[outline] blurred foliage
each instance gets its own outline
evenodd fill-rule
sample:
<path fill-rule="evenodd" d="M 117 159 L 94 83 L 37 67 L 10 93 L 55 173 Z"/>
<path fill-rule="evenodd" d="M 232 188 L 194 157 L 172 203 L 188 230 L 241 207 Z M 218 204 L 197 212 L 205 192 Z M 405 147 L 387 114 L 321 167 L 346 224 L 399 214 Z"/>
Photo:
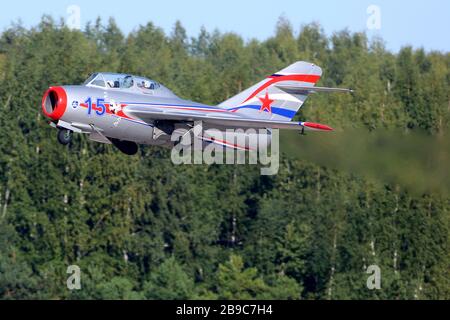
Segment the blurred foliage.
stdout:
<path fill-rule="evenodd" d="M 293 158 L 302 158 L 320 165 L 364 176 L 380 182 L 393 185 L 397 184 L 416 195 L 427 193 L 440 194 L 444 196 L 450 194 L 450 140 L 448 135 L 438 136 L 428 134 L 423 131 L 416 131 L 404 132 L 397 130 L 379 130 L 370 132 L 359 129 L 349 129 L 335 132 L 331 134 L 309 134 L 303 137 L 291 132 L 282 132 L 281 137 L 281 149 L 289 156 Z"/>
<path fill-rule="evenodd" d="M 282 18 L 277 25 L 274 36 L 264 41 L 244 40 L 236 34 L 202 29 L 197 37 L 188 38 L 180 22 L 169 35 L 151 23 L 139 27 L 129 35 L 124 35 L 113 21 L 89 23 L 83 31 L 72 31 L 45 15 L 36 27 L 28 30 L 16 24 L 2 33 L 0 39 L 0 275 L 0 297 L 4 299 L 182 299 L 186 298 L 217 299 L 446 299 L 450 298 L 448 156 L 450 54 L 406 47 L 396 54 L 386 51 L 381 38 L 369 42 L 365 34 L 344 30 L 327 37 L 318 24 L 303 25 L 299 31 Z M 324 77 L 319 85 L 351 87 L 357 91 L 352 95 L 313 95 L 296 117 L 331 124 L 339 130 L 328 135 L 284 136 L 280 173 L 275 176 L 260 176 L 258 166 L 173 166 L 168 151 L 155 147 L 143 147 L 138 157 L 126 157 L 109 146 L 91 142 L 79 134 L 67 148 L 56 143 L 55 134 L 40 112 L 40 99 L 48 85 L 79 84 L 94 71 L 128 72 L 159 80 L 185 98 L 213 104 L 220 102 L 296 60 L 307 60 L 324 67 Z M 366 286 L 366 268 L 372 264 L 380 265 L 382 272 L 382 290 L 369 291 Z M 70 291 L 66 288 L 67 265 L 78 264 L 82 271 L 82 290 Z"/>

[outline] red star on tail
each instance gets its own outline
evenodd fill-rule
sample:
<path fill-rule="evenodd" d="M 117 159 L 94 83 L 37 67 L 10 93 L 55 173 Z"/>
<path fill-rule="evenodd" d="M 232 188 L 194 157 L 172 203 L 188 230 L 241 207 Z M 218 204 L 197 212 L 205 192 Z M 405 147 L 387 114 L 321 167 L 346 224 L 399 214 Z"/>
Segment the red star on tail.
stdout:
<path fill-rule="evenodd" d="M 266 110 L 270 113 L 272 112 L 271 109 L 271 104 L 275 101 L 271 99 L 269 99 L 268 91 L 267 90 L 264 98 L 258 97 L 258 98 L 262 103 L 260 110 L 260 112 Z"/>

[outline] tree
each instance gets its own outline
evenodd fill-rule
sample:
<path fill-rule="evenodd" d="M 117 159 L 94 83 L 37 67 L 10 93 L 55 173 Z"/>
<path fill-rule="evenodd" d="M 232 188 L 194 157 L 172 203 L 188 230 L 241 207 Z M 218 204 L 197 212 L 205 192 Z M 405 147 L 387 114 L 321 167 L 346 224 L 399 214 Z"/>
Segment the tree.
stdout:
<path fill-rule="evenodd" d="M 244 39 L 238 34 L 203 29 L 189 40 L 181 23 L 177 22 L 169 35 L 150 22 L 125 35 L 112 19 L 105 23 L 99 19 L 81 31 L 71 30 L 47 16 L 33 29 L 14 24 L 0 36 L 0 254 L 0 298 L 19 299 L 135 299 L 140 298 L 189 299 L 194 298 L 309 299 L 445 299 L 449 297 L 448 176 L 445 166 L 448 159 L 446 137 L 450 122 L 449 110 L 450 54 L 406 47 L 396 53 L 388 52 L 381 38 L 368 41 L 366 34 L 342 30 L 328 37 L 317 23 L 302 26 L 299 33 L 286 19 L 280 19 L 273 36 L 266 40 Z M 339 141 L 339 134 L 320 139 L 312 136 L 284 142 L 297 152 L 282 154 L 279 174 L 269 177 L 260 175 L 259 166 L 174 166 L 169 160 L 170 150 L 145 146 L 136 157 L 126 157 L 109 146 L 91 142 L 85 136 L 77 135 L 68 147 L 55 144 L 54 132 L 39 111 L 42 94 L 50 85 L 79 84 L 94 71 L 117 71 L 147 76 L 163 83 L 185 98 L 212 104 L 220 102 L 297 60 L 307 60 L 322 66 L 324 75 L 319 85 L 356 88 L 354 95 L 313 95 L 296 118 L 326 123 L 349 132 Z M 391 155 L 383 131 L 390 138 L 393 127 L 402 131 L 424 130 L 428 134 L 420 148 L 413 143 L 414 156 L 405 156 L 406 138 L 392 143 L 398 155 Z M 381 267 L 383 291 L 367 290 L 365 269 L 372 263 Z M 67 266 L 80 265 L 82 290 L 68 291 L 65 285 Z M 356 128 L 359 137 L 372 137 L 382 152 L 369 150 L 370 144 L 359 143 L 348 128 Z M 438 170 L 430 165 L 409 165 L 419 161 L 422 155 L 443 168 Z M 337 143 L 340 153 L 327 155 L 327 142 Z M 389 159 L 389 170 L 378 170 L 377 159 Z M 361 168 L 373 165 L 376 178 L 367 177 Z M 402 178 L 389 177 L 393 171 Z M 334 165 L 344 159 L 344 166 Z"/>
<path fill-rule="evenodd" d="M 236 255 L 231 255 L 228 262 L 219 265 L 217 276 L 217 285 L 216 290 L 219 299 L 236 300 L 241 300 L 256 299 L 268 289 L 268 288 L 263 279 L 258 277 L 256 268 L 244 268 L 244 264 L 242 258 Z"/>
<path fill-rule="evenodd" d="M 171 300 L 178 299 L 182 300 L 191 298 L 194 294 L 194 282 L 184 271 L 182 267 L 178 264 L 174 257 L 171 257 L 166 260 L 150 275 L 150 279 L 144 283 L 143 293 L 147 299 L 156 299 Z"/>
<path fill-rule="evenodd" d="M 141 294 L 133 290 L 134 285 L 128 278 L 118 277 L 114 277 L 109 280 L 98 285 L 97 288 L 100 299 L 113 300 L 138 300 L 144 298 Z"/>

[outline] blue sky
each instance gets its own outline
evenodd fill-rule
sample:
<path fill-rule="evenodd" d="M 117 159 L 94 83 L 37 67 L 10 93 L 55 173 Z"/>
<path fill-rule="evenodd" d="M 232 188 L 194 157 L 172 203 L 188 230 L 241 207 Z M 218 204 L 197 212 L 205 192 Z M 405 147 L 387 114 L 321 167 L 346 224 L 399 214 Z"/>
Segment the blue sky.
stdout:
<path fill-rule="evenodd" d="M 68 5 L 77 5 L 81 10 L 81 24 L 83 25 L 99 16 L 106 19 L 112 15 L 124 32 L 128 33 L 141 24 L 151 21 L 170 33 L 176 20 L 180 20 L 190 36 L 197 35 L 202 25 L 210 31 L 216 28 L 220 30 L 237 32 L 246 39 L 255 38 L 262 40 L 272 35 L 278 18 L 283 15 L 290 20 L 297 32 L 302 24 L 314 21 L 319 22 L 328 34 L 346 28 L 352 31 L 366 31 L 369 36 L 381 36 L 390 50 L 397 51 L 401 46 L 410 45 L 417 47 L 424 47 L 427 51 L 432 50 L 450 51 L 450 0 L 409 1 L 403 0 L 321 0 L 317 1 L 309 0 L 227 0 L 223 1 L 205 0 L 162 0 L 156 1 L 132 0 L 110 1 L 100 0 L 43 0 L 39 1 L 7 0 L 0 3 L 0 30 L 3 30 L 19 19 L 27 27 L 36 25 L 43 14 L 49 14 L 57 18 L 66 18 Z M 367 29 L 367 22 L 369 15 L 366 9 L 371 5 L 379 6 L 381 29 Z"/>

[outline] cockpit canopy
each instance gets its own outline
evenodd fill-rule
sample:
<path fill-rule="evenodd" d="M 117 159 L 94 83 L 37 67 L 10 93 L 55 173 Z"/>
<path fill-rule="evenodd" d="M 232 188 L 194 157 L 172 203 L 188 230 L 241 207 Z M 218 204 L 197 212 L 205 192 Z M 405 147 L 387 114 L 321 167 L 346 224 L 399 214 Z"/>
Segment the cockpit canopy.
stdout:
<path fill-rule="evenodd" d="M 162 89 L 166 89 L 164 91 L 170 91 L 166 88 L 161 85 L 157 82 L 143 77 L 138 77 L 130 75 L 125 74 L 111 73 L 94 73 L 85 81 L 83 85 L 92 87 L 96 87 L 108 89 L 124 90 L 129 91 L 140 92 L 146 94 L 153 94 L 155 90 Z"/>

